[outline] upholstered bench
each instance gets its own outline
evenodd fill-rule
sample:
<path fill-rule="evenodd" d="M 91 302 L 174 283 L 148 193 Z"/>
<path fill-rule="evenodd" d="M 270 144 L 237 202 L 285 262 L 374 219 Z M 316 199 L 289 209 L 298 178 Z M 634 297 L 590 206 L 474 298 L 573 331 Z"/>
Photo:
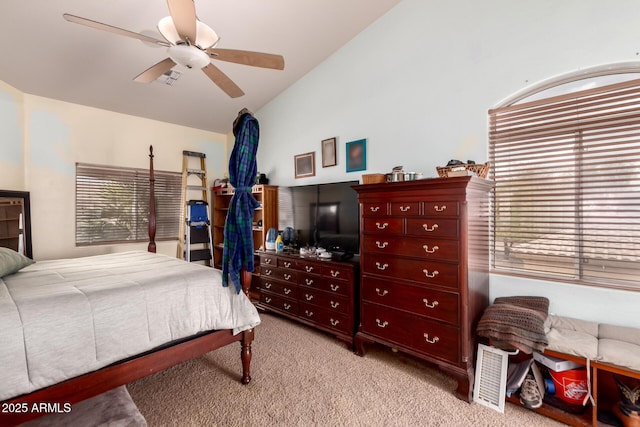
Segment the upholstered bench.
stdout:
<path fill-rule="evenodd" d="M 75 426 L 89 427 L 106 426 L 131 427 L 147 427 L 146 421 L 131 398 L 125 386 L 122 386 L 74 405 L 73 405 L 70 412 L 51 414 L 22 425 L 28 427 L 42 427 Z"/>
<path fill-rule="evenodd" d="M 594 322 L 559 316 L 549 315 L 545 323 L 545 330 L 548 341 L 548 349 L 562 353 L 578 356 L 589 360 L 601 362 L 626 368 L 640 372 L 640 329 Z"/>

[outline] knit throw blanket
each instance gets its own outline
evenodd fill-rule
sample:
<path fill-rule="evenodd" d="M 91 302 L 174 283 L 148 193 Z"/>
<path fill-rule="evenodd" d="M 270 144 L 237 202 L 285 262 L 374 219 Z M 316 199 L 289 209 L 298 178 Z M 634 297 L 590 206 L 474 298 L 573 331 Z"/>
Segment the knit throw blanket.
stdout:
<path fill-rule="evenodd" d="M 493 305 L 486 308 L 477 327 L 478 335 L 493 340 L 492 344 L 497 347 L 509 347 L 518 349 L 525 353 L 530 354 L 534 351 L 543 352 L 548 343 L 544 328 L 544 324 L 548 314 L 549 300 L 544 297 L 518 296 L 514 297 L 504 297 L 496 298 Z"/>

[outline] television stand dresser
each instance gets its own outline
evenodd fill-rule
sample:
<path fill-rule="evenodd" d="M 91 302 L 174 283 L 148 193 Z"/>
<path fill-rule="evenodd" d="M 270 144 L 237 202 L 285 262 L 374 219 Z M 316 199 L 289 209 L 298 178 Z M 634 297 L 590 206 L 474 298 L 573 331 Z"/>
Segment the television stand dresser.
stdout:
<path fill-rule="evenodd" d="M 361 239 L 360 323 L 354 342 L 356 354 L 365 356 L 365 343 L 380 343 L 432 363 L 458 381 L 456 396 L 468 402 L 472 401 L 472 392 L 477 323 L 488 304 L 489 287 L 488 194 L 493 185 L 492 181 L 474 177 L 451 177 L 389 183 L 359 185 L 354 187 L 358 193 L 361 212 Z"/>
<path fill-rule="evenodd" d="M 260 259 L 260 274 L 259 301 L 256 305 L 259 309 L 275 312 L 321 330 L 331 333 L 344 342 L 352 349 L 356 323 L 355 293 L 358 274 L 358 256 L 344 262 L 333 259 L 324 259 L 314 256 L 301 256 L 296 253 L 277 253 L 273 251 L 258 251 Z"/>

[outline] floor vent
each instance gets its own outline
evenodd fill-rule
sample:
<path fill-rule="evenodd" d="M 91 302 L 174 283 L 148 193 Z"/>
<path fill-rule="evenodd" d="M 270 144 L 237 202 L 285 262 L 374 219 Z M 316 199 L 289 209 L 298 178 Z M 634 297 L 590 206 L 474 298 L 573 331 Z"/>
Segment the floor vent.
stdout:
<path fill-rule="evenodd" d="M 506 386 L 508 361 L 508 357 L 511 353 L 492 347 L 481 344 L 478 344 L 478 350 L 475 381 L 473 395 L 473 401 L 504 414 Z"/>

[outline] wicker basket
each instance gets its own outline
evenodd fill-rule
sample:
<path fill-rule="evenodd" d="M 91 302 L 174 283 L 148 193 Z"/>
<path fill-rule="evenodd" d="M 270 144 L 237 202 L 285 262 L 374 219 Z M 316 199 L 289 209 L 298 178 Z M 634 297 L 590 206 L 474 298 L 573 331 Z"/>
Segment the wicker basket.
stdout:
<path fill-rule="evenodd" d="M 365 184 L 381 183 L 386 182 L 386 179 L 385 174 L 381 174 L 377 173 L 379 174 L 363 174 L 362 177 L 362 183 Z"/>
<path fill-rule="evenodd" d="M 487 162 L 483 164 L 466 164 L 449 166 L 441 167 L 436 167 L 439 176 L 444 178 L 449 176 L 449 172 L 456 171 L 469 171 L 475 173 L 478 177 L 482 178 L 486 178 L 488 174 L 490 168 L 490 164 L 491 163 Z"/>

